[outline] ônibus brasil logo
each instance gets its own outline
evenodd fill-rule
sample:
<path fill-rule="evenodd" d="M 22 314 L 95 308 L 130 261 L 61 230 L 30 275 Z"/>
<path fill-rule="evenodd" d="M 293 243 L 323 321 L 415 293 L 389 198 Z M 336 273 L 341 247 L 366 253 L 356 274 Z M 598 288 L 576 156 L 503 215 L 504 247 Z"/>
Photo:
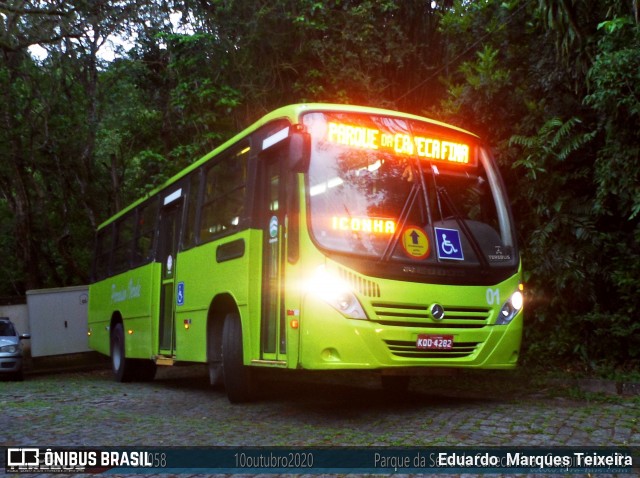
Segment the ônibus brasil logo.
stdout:
<path fill-rule="evenodd" d="M 154 467 L 153 453 L 142 451 L 113 451 L 82 449 L 83 450 L 66 449 L 62 450 L 58 449 L 30 447 L 23 447 L 19 448 L 7 448 L 6 457 L 6 472 L 18 473 L 49 472 L 84 472 L 99 469 L 119 467 Z"/>

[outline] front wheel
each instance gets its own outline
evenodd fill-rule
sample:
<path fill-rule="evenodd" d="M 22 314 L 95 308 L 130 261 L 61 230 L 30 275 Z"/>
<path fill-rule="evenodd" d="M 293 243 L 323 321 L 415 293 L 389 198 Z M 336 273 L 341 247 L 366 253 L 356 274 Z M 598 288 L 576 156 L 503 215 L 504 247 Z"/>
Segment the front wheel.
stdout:
<path fill-rule="evenodd" d="M 222 387 L 224 383 L 224 378 L 222 356 L 222 336 L 221 338 L 224 322 L 220 324 L 217 322 L 208 327 L 207 338 L 207 364 L 209 375 L 210 385 L 215 388 Z"/>
<path fill-rule="evenodd" d="M 210 385 L 215 388 L 222 386 L 224 381 L 224 374 L 222 362 L 216 361 L 208 361 L 208 368 Z"/>
<path fill-rule="evenodd" d="M 228 399 L 232 403 L 240 403 L 250 401 L 253 397 L 252 369 L 244 365 L 243 358 L 243 349 L 242 330 L 240 318 L 237 313 L 231 313 L 226 316 L 224 321 L 222 337 L 222 365 L 225 387 Z"/>

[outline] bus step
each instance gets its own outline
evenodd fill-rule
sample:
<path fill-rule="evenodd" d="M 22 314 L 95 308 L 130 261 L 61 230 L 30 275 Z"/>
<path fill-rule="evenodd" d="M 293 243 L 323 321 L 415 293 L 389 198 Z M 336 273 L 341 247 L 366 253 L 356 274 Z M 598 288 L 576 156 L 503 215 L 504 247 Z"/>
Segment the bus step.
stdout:
<path fill-rule="evenodd" d="M 156 355 L 155 360 L 156 365 L 163 366 L 170 366 L 174 365 L 175 361 L 173 357 L 171 356 L 157 356 Z"/>

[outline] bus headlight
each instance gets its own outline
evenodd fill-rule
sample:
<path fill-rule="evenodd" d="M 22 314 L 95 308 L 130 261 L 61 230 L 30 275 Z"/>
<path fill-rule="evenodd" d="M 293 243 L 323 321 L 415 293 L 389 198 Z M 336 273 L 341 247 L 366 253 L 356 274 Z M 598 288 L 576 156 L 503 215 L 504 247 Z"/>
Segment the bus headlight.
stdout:
<path fill-rule="evenodd" d="M 347 318 L 365 320 L 367 317 L 360 303 L 347 282 L 327 271 L 324 266 L 319 266 L 306 283 L 306 291 L 311 294 L 323 300 L 334 308 Z"/>
<path fill-rule="evenodd" d="M 511 322 L 518 312 L 522 309 L 524 297 L 522 292 L 519 290 L 512 294 L 502 307 L 499 313 L 499 316 L 496 322 L 496 325 L 505 325 Z"/>

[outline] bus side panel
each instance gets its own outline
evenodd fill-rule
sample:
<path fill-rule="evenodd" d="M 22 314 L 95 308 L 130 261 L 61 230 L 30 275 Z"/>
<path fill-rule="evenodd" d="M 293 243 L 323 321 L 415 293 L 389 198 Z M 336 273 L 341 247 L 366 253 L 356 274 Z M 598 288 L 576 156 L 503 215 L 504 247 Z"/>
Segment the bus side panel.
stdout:
<path fill-rule="evenodd" d="M 216 296 L 227 293 L 234 300 L 242 319 L 245 351 L 249 352 L 259 341 L 250 339 L 259 337 L 259 314 L 260 296 L 259 292 L 260 270 L 260 248 L 262 237 L 261 231 L 246 230 L 238 233 L 184 252 L 179 256 L 177 269 L 176 326 L 176 359 L 182 361 L 206 362 L 207 326 L 207 319 L 209 307 Z"/>
<path fill-rule="evenodd" d="M 221 284 L 225 282 L 216 272 L 217 266 L 215 253 L 217 246 L 217 242 L 211 242 L 184 252 L 178 255 L 176 295 L 175 302 L 176 317 L 175 330 L 176 346 L 175 355 L 176 359 L 181 361 L 206 362 L 207 322 L 208 309 L 214 296 L 220 291 Z"/>
<path fill-rule="evenodd" d="M 114 314 L 118 313 L 122 316 L 125 332 L 126 356 L 130 358 L 143 358 L 150 359 L 153 355 L 154 345 L 157 341 L 157 313 L 159 297 L 158 280 L 161 266 L 155 262 L 131 271 L 105 279 L 90 286 L 90 291 L 88 322 L 91 333 L 89 340 L 89 347 L 106 355 L 110 355 L 110 336 L 109 325 Z"/>

